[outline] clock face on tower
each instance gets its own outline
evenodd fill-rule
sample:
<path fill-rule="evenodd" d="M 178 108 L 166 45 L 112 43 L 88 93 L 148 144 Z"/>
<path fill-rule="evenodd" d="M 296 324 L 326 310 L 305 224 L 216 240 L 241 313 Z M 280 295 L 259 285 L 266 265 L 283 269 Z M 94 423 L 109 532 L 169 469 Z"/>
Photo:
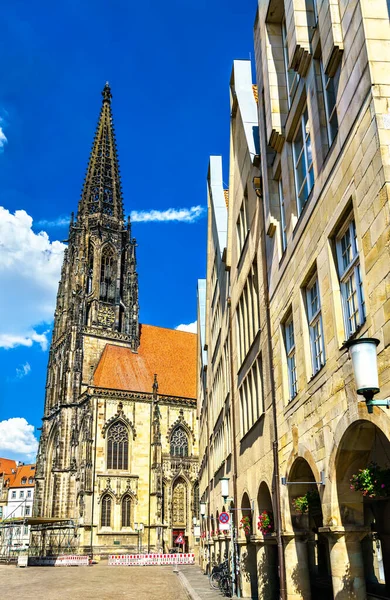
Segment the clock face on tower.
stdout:
<path fill-rule="evenodd" d="M 100 325 L 102 325 L 110 327 L 114 324 L 115 320 L 115 317 L 114 308 L 109 306 L 103 306 L 99 308 L 98 313 L 98 321 Z"/>

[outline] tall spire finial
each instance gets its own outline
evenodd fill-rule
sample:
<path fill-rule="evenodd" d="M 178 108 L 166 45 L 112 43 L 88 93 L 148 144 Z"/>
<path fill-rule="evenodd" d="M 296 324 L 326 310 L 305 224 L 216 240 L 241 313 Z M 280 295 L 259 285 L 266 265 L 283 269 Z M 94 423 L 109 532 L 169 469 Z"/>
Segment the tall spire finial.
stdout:
<path fill-rule="evenodd" d="M 106 102 L 110 103 L 112 98 L 111 89 L 108 81 L 106 81 L 106 83 L 103 89 L 102 93 L 103 99 L 103 103 Z"/>

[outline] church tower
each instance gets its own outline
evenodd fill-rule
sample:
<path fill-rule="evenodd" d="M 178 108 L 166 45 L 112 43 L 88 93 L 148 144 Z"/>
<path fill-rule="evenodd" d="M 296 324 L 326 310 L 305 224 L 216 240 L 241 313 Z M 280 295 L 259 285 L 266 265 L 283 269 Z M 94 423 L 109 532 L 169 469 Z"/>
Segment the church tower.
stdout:
<path fill-rule="evenodd" d="M 136 240 L 132 238 L 130 219 L 125 222 L 117 152 L 111 109 L 111 90 L 107 83 L 102 91 L 103 101 L 76 218 L 72 215 L 59 285 L 48 365 L 43 421 L 37 461 L 33 515 L 44 520 L 33 532 L 31 546 L 40 554 L 81 552 L 114 553 L 119 550 L 133 552 L 141 546 L 146 551 L 172 548 L 180 532 L 188 549 L 193 545 L 193 521 L 198 503 L 197 483 L 198 463 L 196 407 L 196 334 L 139 323 L 138 288 L 136 265 Z M 139 524 L 143 524 L 143 535 L 139 533 Z M 64 528 L 70 532 L 66 538 Z"/>
<path fill-rule="evenodd" d="M 136 268 L 136 240 L 131 237 L 130 216 L 125 225 L 122 194 L 116 143 L 111 107 L 112 92 L 107 82 L 102 92 L 102 105 L 76 217 L 72 214 L 58 291 L 48 366 L 43 424 L 37 464 L 37 485 L 35 513 L 44 516 L 66 517 L 72 515 L 72 487 L 66 479 L 76 465 L 74 450 L 80 422 L 90 409 L 88 402 L 79 404 L 79 399 L 86 389 L 108 339 L 137 351 L 139 345 L 138 296 L 138 282 Z M 54 467 L 54 476 L 45 471 L 50 467 Z"/>

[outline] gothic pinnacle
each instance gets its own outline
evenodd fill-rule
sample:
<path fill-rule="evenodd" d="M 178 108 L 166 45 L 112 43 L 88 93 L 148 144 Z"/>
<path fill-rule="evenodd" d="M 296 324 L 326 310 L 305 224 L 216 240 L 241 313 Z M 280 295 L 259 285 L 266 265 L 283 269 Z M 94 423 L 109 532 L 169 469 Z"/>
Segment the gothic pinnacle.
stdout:
<path fill-rule="evenodd" d="M 111 89 L 109 85 L 108 81 L 107 81 L 103 89 L 102 93 L 103 99 L 103 103 L 107 102 L 110 103 L 112 98 Z"/>

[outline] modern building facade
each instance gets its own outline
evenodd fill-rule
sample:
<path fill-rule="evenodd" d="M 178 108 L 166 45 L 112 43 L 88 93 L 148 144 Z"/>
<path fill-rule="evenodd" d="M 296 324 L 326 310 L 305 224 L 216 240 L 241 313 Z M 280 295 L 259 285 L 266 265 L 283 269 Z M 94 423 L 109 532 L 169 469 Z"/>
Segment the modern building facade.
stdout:
<path fill-rule="evenodd" d="M 194 549 L 193 522 L 198 506 L 198 462 L 196 404 L 196 334 L 139 324 L 138 313 L 138 283 L 136 267 L 136 240 L 132 237 L 130 219 L 125 224 L 117 153 L 112 117 L 110 88 L 107 83 L 102 93 L 103 102 L 76 219 L 72 218 L 59 287 L 48 367 L 44 415 L 37 462 L 35 516 L 53 520 L 53 529 L 61 519 L 74 528 L 73 543 L 76 551 L 88 553 L 165 550 L 172 548 L 179 533 L 183 534 L 186 549 Z"/>
<path fill-rule="evenodd" d="M 386 409 L 375 405 L 370 413 L 363 397 L 357 394 L 348 344 L 359 338 L 376 338 L 380 399 L 390 396 L 390 307 L 389 94 L 388 48 L 390 43 L 389 9 L 386 1 L 348 3 L 277 1 L 259 2 L 255 26 L 257 101 L 258 157 L 240 162 L 236 154 L 244 150 L 231 134 L 228 220 L 232 234 L 227 239 L 226 259 L 232 314 L 228 336 L 232 335 L 231 396 L 238 399 L 231 453 L 237 453 L 237 491 L 234 509 L 249 505 L 251 510 L 247 533 L 238 527 L 239 582 L 244 595 L 269 598 L 343 598 L 390 597 L 390 556 L 389 541 L 390 421 Z M 244 277 L 234 277 L 235 249 L 242 245 L 245 256 L 258 255 L 259 297 L 253 284 L 240 305 Z M 242 231 L 243 191 L 233 183 L 244 185 L 252 179 L 257 192 L 261 233 L 256 237 L 257 220 L 250 211 Z M 212 504 L 218 488 L 213 475 L 201 475 L 200 494 L 213 510 L 222 510 L 222 497 L 218 506 Z M 244 382 L 245 363 L 255 364 L 261 357 L 263 394 Z M 265 511 L 271 514 L 271 534 L 262 535 L 257 523 Z M 260 348 L 254 340 L 258 315 L 249 309 L 257 302 L 260 314 Z M 210 384 L 198 394 L 200 408 L 210 393 Z M 206 305 L 214 301 L 208 275 Z M 234 477 L 229 475 L 229 496 L 235 498 Z M 268 504 L 258 498 L 268 486 Z M 213 320 L 205 319 L 205 340 Z M 256 441 L 246 441 L 248 425 Z M 252 255 L 244 246 L 254 238 Z M 242 325 L 245 313 L 250 320 L 246 331 Z M 368 477 L 374 487 L 369 489 L 361 474 Z M 200 460 L 203 468 L 204 455 L 202 441 Z M 271 407 L 267 424 L 267 396 Z M 237 122 L 232 110 L 232 131 Z M 207 378 L 210 372 L 210 356 L 208 352 Z M 239 479 L 249 482 L 240 489 Z M 255 164 L 261 169 L 256 180 Z M 231 179 L 235 167 L 239 176 Z"/>

